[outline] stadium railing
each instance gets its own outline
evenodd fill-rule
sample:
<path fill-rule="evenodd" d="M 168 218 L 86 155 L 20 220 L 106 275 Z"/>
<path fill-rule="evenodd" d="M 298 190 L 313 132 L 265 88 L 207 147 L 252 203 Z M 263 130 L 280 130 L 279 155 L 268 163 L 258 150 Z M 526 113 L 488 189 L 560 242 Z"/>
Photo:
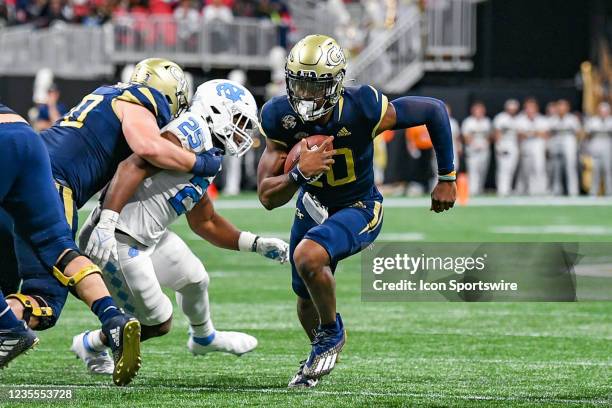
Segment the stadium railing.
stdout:
<path fill-rule="evenodd" d="M 221 22 L 205 23 L 201 17 L 197 20 L 179 24 L 173 16 L 148 16 L 128 15 L 115 19 L 113 24 L 106 27 L 109 48 L 108 55 L 112 61 L 119 64 L 136 62 L 151 55 L 156 55 L 169 58 L 183 65 L 207 68 L 267 68 L 269 64 L 268 56 L 271 49 L 279 43 L 277 26 L 268 20 L 245 18 L 236 18 L 231 22 Z"/>
<path fill-rule="evenodd" d="M 18 26 L 0 30 L 0 74 L 9 75 L 33 75 L 42 68 L 50 68 L 56 75 L 74 78 L 88 78 L 110 74 L 115 70 L 112 62 L 108 60 L 105 50 L 105 37 L 101 28 L 76 25 L 69 25 L 63 24 L 48 29 L 36 30 L 29 26 Z"/>
<path fill-rule="evenodd" d="M 42 68 L 50 68 L 57 76 L 75 78 L 91 78 L 114 73 L 115 65 L 135 62 L 153 55 L 169 58 L 185 66 L 196 66 L 204 68 L 266 68 L 270 65 L 268 57 L 271 49 L 279 43 L 279 28 L 268 20 L 237 18 L 228 23 L 204 23 L 201 18 L 188 24 L 178 24 L 174 16 L 123 15 L 103 27 L 62 24 L 46 29 L 37 30 L 27 25 L 0 29 L 0 75 L 33 75 Z"/>

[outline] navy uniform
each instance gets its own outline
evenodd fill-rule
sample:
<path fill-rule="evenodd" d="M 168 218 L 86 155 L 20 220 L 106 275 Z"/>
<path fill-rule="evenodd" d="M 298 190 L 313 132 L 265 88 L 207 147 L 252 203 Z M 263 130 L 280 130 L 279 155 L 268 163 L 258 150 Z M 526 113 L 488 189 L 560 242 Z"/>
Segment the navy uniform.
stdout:
<path fill-rule="evenodd" d="M 48 154 L 46 149 L 40 138 L 26 122 L 14 122 L 12 123 L 0 123 L 0 190 L 0 202 L 2 207 L 13 220 L 15 230 L 32 249 L 34 255 L 43 269 L 46 276 L 53 280 L 50 271 L 61 254 L 67 249 L 77 250 L 68 225 L 63 214 L 63 209 L 54 186 Z M 0 114 L 14 114 L 16 113 L 0 103 Z M 2 256 L 4 257 L 6 249 L 4 247 Z"/>
<path fill-rule="evenodd" d="M 78 228 L 78 209 L 107 184 L 113 176 L 119 163 L 128 157 L 132 152 L 122 132 L 122 125 L 114 110 L 115 101 L 125 101 L 142 105 L 156 117 L 157 124 L 161 128 L 170 122 L 172 116 L 169 105 L 163 95 L 155 89 L 141 84 L 118 84 L 110 86 L 102 86 L 83 98 L 81 102 L 51 127 L 40 134 L 40 138 L 48 150 L 56 191 L 59 195 L 62 212 L 70 227 L 74 239 Z M 46 266 L 42 264 L 29 243 L 17 234 L 15 241 L 20 276 L 24 280 L 21 289 L 22 294 L 42 296 L 47 304 L 52 309 L 54 320 L 58 318 L 67 297 L 67 288 L 61 285 L 50 275 Z"/>
<path fill-rule="evenodd" d="M 324 247 L 330 256 L 330 266 L 333 272 L 339 261 L 356 253 L 374 241 L 381 229 L 383 219 L 382 196 L 374 184 L 373 163 L 373 139 L 388 106 L 387 97 L 371 86 L 345 87 L 343 95 L 335 106 L 330 120 L 323 125 L 302 121 L 295 112 L 286 96 L 275 97 L 266 103 L 261 110 L 261 124 L 264 135 L 289 150 L 304 137 L 317 134 L 334 136 L 335 162 L 330 170 L 319 179 L 306 185 L 300 191 L 297 202 L 297 208 L 291 232 L 290 247 L 290 256 L 292 268 L 292 286 L 295 293 L 302 298 L 309 299 L 310 295 L 293 262 L 293 252 L 302 239 L 312 240 Z M 319 226 L 303 208 L 302 199 L 305 190 L 315 196 L 329 210 L 329 217 Z"/>

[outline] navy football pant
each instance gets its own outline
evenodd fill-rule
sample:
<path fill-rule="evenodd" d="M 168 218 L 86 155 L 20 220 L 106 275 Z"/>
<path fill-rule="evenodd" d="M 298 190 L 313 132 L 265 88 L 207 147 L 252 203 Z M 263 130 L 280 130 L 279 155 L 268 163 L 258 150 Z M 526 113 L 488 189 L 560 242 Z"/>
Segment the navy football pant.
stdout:
<path fill-rule="evenodd" d="M 290 246 L 290 258 L 292 270 L 292 289 L 300 298 L 311 299 L 306 286 L 298 273 L 293 258 L 294 250 L 302 239 L 307 239 L 317 242 L 327 251 L 330 258 L 330 266 L 333 274 L 339 261 L 359 252 L 373 242 L 378 235 L 382 227 L 383 213 L 381 201 L 360 201 L 351 206 L 331 211 L 328 219 L 319 226 L 309 215 L 303 207 L 300 194 L 297 201 L 296 213 L 291 231 Z"/>
<path fill-rule="evenodd" d="M 0 191 L 0 206 L 13 218 L 16 236 L 20 236 L 16 242 L 18 255 L 21 243 L 25 243 L 32 250 L 28 255 L 28 261 L 39 266 L 37 270 L 40 275 L 44 269 L 44 284 L 38 288 L 38 293 L 28 292 L 22 285 L 22 294 L 42 294 L 46 299 L 55 297 L 55 292 L 62 292 L 64 302 L 68 291 L 51 275 L 52 267 L 65 249 L 77 250 L 73 235 L 64 215 L 64 207 L 61 202 L 52 177 L 48 153 L 39 136 L 26 123 L 1 123 L 0 128 Z M 26 274 L 28 265 L 20 266 L 20 274 Z M 63 305 L 63 301 L 56 312 L 56 318 Z"/>

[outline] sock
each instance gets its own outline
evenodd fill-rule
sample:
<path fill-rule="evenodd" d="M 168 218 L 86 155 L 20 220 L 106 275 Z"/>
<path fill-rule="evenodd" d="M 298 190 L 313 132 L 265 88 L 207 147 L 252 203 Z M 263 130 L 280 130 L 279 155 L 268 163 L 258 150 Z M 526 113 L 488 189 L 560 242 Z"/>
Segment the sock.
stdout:
<path fill-rule="evenodd" d="M 101 352 L 106 350 L 107 346 L 102 342 L 101 335 L 101 331 L 102 330 L 99 329 L 86 333 L 84 337 L 84 344 L 86 349 L 90 351 L 97 352 Z"/>
<path fill-rule="evenodd" d="M 190 323 L 191 332 L 194 337 L 205 338 L 215 333 L 215 330 L 211 320 L 209 320 L 202 324 L 195 325 Z"/>
<path fill-rule="evenodd" d="M 211 334 L 205 337 L 201 337 L 194 335 L 193 336 L 193 341 L 198 344 L 204 346 L 206 346 L 212 343 L 216 336 L 216 332 L 214 330 Z"/>
<path fill-rule="evenodd" d="M 338 330 L 340 329 L 340 325 L 337 316 L 336 319 L 334 322 L 326 324 L 321 324 L 320 327 L 321 330 Z"/>
<path fill-rule="evenodd" d="M 110 296 L 105 296 L 93 302 L 91 309 L 98 318 L 103 325 L 110 319 L 121 314 L 114 301 Z"/>
<path fill-rule="evenodd" d="M 10 308 L 6 301 L 0 292 L 0 329 L 10 329 L 24 323 L 18 319 Z"/>

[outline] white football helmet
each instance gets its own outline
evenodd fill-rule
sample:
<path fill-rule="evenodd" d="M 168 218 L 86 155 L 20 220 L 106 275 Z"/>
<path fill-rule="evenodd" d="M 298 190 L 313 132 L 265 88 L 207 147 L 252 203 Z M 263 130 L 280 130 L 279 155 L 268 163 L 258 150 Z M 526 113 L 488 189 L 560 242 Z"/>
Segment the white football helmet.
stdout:
<path fill-rule="evenodd" d="M 234 81 L 217 79 L 205 82 L 198 87 L 194 95 L 190 110 L 198 112 L 207 120 L 212 134 L 224 144 L 227 155 L 242 156 L 249 150 L 253 143 L 251 133 L 259 124 L 257 116 L 258 110 L 254 97 L 245 87 Z"/>

